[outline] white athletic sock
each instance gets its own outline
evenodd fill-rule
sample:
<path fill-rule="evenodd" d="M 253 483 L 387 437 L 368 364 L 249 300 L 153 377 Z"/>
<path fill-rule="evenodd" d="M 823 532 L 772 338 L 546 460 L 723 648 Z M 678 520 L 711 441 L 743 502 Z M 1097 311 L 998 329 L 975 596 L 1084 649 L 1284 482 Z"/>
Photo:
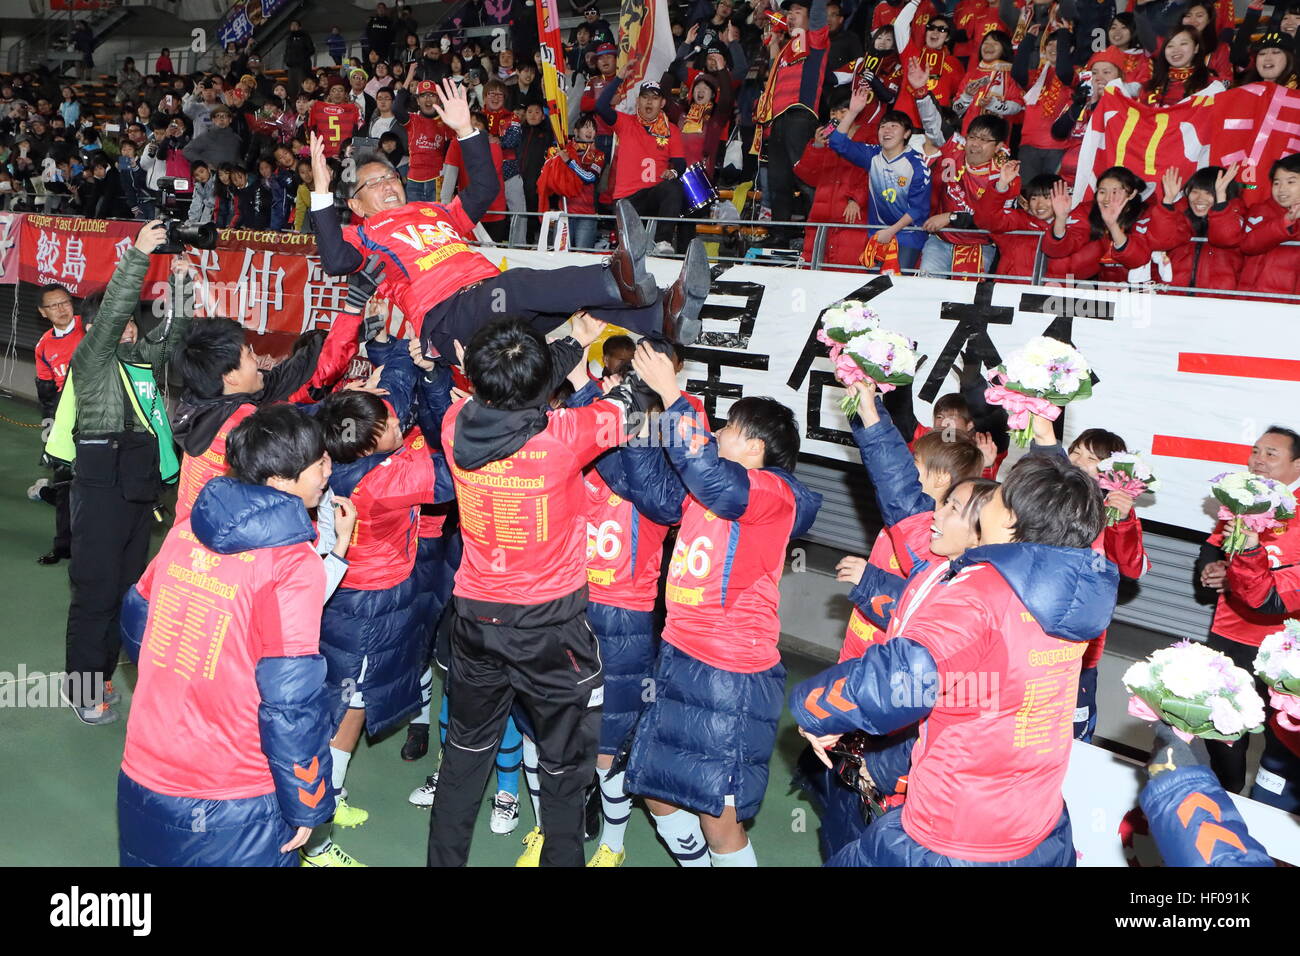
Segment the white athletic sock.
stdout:
<path fill-rule="evenodd" d="M 330 750 L 332 761 L 332 775 L 331 784 L 336 794 L 342 790 L 352 753 L 331 746 Z"/>
<path fill-rule="evenodd" d="M 708 848 L 697 816 L 683 809 L 679 809 L 665 816 L 652 815 L 658 834 L 667 846 L 677 863 L 683 867 L 706 867 L 710 865 Z"/>
<path fill-rule="evenodd" d="M 433 677 L 432 668 L 428 666 L 421 677 L 421 695 L 423 706 L 417 717 L 413 718 L 411 723 L 426 726 L 430 725 L 431 709 L 430 710 Z"/>
<path fill-rule="evenodd" d="M 713 867 L 757 867 L 756 857 L 751 842 L 747 842 L 742 849 L 729 853 L 719 853 L 710 851 Z"/>
<path fill-rule="evenodd" d="M 306 856 L 317 856 L 329 849 L 332 844 L 331 834 L 332 830 L 332 821 L 327 821 L 314 828 L 303 848 Z"/>
<path fill-rule="evenodd" d="M 524 774 L 533 809 L 536 826 L 541 827 L 540 810 L 540 782 L 539 778 L 538 753 L 535 742 L 524 736 L 522 742 L 522 757 Z"/>
<path fill-rule="evenodd" d="M 597 773 L 601 794 L 603 822 L 599 841 L 615 853 L 622 852 L 624 845 L 624 835 L 631 812 L 632 802 L 624 787 L 625 772 L 621 772 L 606 779 L 606 772 L 598 769 Z"/>

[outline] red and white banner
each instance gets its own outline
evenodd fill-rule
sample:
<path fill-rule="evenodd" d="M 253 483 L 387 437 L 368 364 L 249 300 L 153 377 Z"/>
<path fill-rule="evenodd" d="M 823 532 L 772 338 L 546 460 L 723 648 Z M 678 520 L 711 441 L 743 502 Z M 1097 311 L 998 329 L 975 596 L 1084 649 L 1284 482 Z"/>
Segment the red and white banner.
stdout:
<path fill-rule="evenodd" d="M 1242 197 L 1248 206 L 1270 198 L 1269 172 L 1273 163 L 1281 157 L 1300 152 L 1300 92 L 1274 83 L 1261 82 L 1230 90 L 1214 97 L 1215 125 L 1210 144 L 1209 164 L 1225 167 L 1236 161 L 1243 164 L 1237 178 L 1245 188 Z"/>
<path fill-rule="evenodd" d="M 1093 114 L 1081 145 L 1073 196 L 1076 206 L 1092 194 L 1100 174 L 1112 166 L 1124 166 L 1151 184 L 1156 184 L 1166 169 L 1176 167 L 1184 180 L 1209 162 L 1209 144 L 1214 132 L 1213 97 L 1197 95 L 1169 107 L 1158 107 L 1138 102 L 1111 87 L 1104 92 Z"/>
<path fill-rule="evenodd" d="M 201 315 L 234 317 L 256 334 L 293 338 L 310 329 L 326 327 L 333 312 L 341 308 L 346 294 L 346 282 L 322 273 L 313 235 L 296 233 L 221 230 L 217 248 L 210 250 L 189 249 L 187 253 L 199 273 L 195 307 Z M 137 222 L 28 214 L 0 215 L 0 256 L 15 255 L 16 270 L 5 260 L 5 280 L 37 284 L 60 283 L 78 299 L 104 290 L 125 250 L 132 246 L 142 224 Z M 149 301 L 165 296 L 170 262 L 167 256 L 154 256 L 140 296 Z M 17 253 L 5 246 L 6 232 L 18 238 Z"/>
<path fill-rule="evenodd" d="M 659 82 L 674 60 L 676 48 L 674 43 L 666 0 L 622 0 L 619 17 L 619 63 L 620 68 L 634 56 L 636 60 L 628 77 L 622 84 L 622 95 L 616 106 L 620 111 L 630 113 L 635 111 L 635 101 L 643 81 Z"/>

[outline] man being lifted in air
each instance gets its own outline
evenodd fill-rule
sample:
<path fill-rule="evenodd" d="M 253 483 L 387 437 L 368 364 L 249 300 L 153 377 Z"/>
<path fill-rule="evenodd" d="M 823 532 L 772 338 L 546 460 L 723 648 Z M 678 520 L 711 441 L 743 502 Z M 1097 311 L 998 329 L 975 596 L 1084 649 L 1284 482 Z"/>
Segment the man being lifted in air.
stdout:
<path fill-rule="evenodd" d="M 312 192 L 312 216 L 324 272 L 338 276 L 356 272 L 370 255 L 378 254 L 385 263 L 384 278 L 376 294 L 394 303 L 418 328 L 426 354 L 452 359 L 455 341 L 468 342 L 479 327 L 506 314 L 523 316 L 542 333 L 549 332 L 580 310 L 644 336 L 690 345 L 700 332 L 699 312 L 711 284 L 707 258 L 699 241 L 690 244 L 678 281 L 662 293 L 644 266 L 649 240 L 636 212 L 626 203 L 615 204 L 619 247 L 605 264 L 539 269 L 513 268 L 504 272 L 468 244 L 475 226 L 501 188 L 486 136 L 474 129 L 464 89 L 444 81 L 436 112 L 459 139 L 470 186 L 450 203 L 408 202 L 400 174 L 380 157 L 359 159 L 349 201 L 355 224 L 342 228 L 330 192 Z M 331 181 L 323 141 L 313 135 L 311 145 L 314 183 L 319 190 Z"/>

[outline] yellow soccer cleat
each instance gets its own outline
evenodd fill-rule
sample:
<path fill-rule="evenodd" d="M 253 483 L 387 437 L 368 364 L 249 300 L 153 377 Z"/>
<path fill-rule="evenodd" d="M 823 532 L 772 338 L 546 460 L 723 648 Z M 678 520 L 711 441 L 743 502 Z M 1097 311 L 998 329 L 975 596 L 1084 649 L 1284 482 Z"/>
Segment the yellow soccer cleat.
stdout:
<path fill-rule="evenodd" d="M 338 798 L 336 806 L 336 810 L 333 820 L 333 824 L 346 828 L 352 828 L 360 826 L 368 820 L 370 814 L 366 810 L 350 806 L 344 798 Z"/>
<path fill-rule="evenodd" d="M 615 853 L 606 844 L 601 844 L 587 865 L 587 867 L 621 867 L 625 861 L 627 855 L 625 850 Z"/>
<path fill-rule="evenodd" d="M 337 844 L 331 843 L 329 847 L 321 853 L 314 856 L 308 856 L 305 851 L 300 851 L 301 861 L 301 867 L 366 867 L 344 851 Z"/>
<path fill-rule="evenodd" d="M 515 867 L 538 867 L 540 863 L 540 857 L 544 840 L 544 835 L 539 827 L 534 827 L 524 838 L 522 842 L 525 848 L 523 853 L 519 856 L 515 863 Z"/>

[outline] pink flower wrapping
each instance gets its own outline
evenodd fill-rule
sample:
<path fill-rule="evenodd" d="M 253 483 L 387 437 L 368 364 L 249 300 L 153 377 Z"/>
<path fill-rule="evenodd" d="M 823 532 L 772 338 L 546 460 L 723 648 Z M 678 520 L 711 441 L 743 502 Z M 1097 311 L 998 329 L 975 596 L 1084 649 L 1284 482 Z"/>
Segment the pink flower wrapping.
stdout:
<path fill-rule="evenodd" d="M 874 380 L 845 349 L 843 344 L 833 341 L 822 329 L 818 329 L 817 334 L 818 339 L 829 347 L 829 357 L 835 369 L 836 380 L 847 387 L 861 381 Z M 877 382 L 877 389 L 882 394 L 890 392 L 896 388 L 894 384 Z"/>
<path fill-rule="evenodd" d="M 1285 526 L 1286 522 L 1279 521 L 1270 514 L 1235 515 L 1229 508 L 1221 505 L 1217 514 L 1218 520 L 1229 521 L 1239 519 L 1243 525 L 1251 531 L 1257 533 L 1261 533 Z"/>
<path fill-rule="evenodd" d="M 1128 702 L 1127 711 L 1130 715 L 1142 720 L 1150 722 L 1160 722 L 1160 717 L 1142 699 L 1135 695 L 1131 695 Z M 1174 728 L 1175 733 L 1186 742 L 1190 743 L 1195 736 Z"/>
<path fill-rule="evenodd" d="M 1269 703 L 1276 711 L 1277 722 L 1283 729 L 1293 732 L 1300 732 L 1300 697 L 1270 689 L 1269 694 Z"/>
<path fill-rule="evenodd" d="M 1042 398 L 1025 395 L 1005 387 L 1005 376 L 998 373 L 990 378 L 996 384 L 990 384 L 985 390 L 985 399 L 990 404 L 1004 407 L 1008 414 L 1008 428 L 1026 430 L 1030 425 L 1030 413 L 1054 421 L 1061 415 L 1061 408 Z"/>
<path fill-rule="evenodd" d="M 1136 498 L 1145 493 L 1147 487 L 1145 483 L 1137 479 L 1118 472 L 1106 472 L 1098 474 L 1098 481 L 1101 488 L 1107 491 L 1120 491 L 1131 497 Z"/>

